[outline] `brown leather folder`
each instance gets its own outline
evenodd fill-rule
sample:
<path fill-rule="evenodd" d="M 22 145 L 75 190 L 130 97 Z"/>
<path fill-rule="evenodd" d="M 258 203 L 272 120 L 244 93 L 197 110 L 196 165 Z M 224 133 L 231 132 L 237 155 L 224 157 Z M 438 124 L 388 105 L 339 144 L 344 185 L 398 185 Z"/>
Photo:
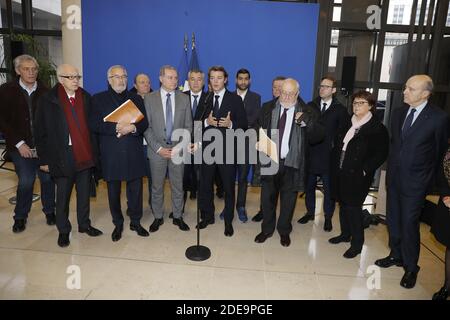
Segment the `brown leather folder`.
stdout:
<path fill-rule="evenodd" d="M 144 116 L 134 103 L 129 99 L 126 101 L 103 119 L 104 122 L 112 122 L 116 123 L 120 122 L 125 123 L 137 123 L 142 120 Z"/>

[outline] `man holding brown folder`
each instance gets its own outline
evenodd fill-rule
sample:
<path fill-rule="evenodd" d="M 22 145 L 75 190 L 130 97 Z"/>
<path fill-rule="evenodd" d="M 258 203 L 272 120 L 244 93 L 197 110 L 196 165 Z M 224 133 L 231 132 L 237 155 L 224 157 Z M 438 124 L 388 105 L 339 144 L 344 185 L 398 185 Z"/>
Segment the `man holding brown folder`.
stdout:
<path fill-rule="evenodd" d="M 149 236 L 148 232 L 139 224 L 143 214 L 142 193 L 142 178 L 145 174 L 145 163 L 142 154 L 142 145 L 143 133 L 147 128 L 148 122 L 145 116 L 141 120 L 134 120 L 114 122 L 107 122 L 105 118 L 128 100 L 134 103 L 141 113 L 145 115 L 145 108 L 141 98 L 127 90 L 127 70 L 122 66 L 116 65 L 109 68 L 107 73 L 109 85 L 108 90 L 97 94 L 93 96 L 93 110 L 90 117 L 90 125 L 93 131 L 99 135 L 100 149 L 100 155 L 103 177 L 107 183 L 109 204 L 115 228 L 112 234 L 112 240 L 117 241 L 121 239 L 124 219 L 122 213 L 120 200 L 121 182 L 126 180 L 128 207 L 130 214 L 130 229 L 137 232 L 138 236 Z"/>

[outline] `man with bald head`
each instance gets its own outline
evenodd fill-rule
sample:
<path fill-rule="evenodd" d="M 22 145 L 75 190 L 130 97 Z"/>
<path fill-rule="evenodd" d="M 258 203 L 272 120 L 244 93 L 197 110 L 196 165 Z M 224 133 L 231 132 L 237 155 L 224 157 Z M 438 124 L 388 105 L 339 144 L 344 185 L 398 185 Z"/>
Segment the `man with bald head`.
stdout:
<path fill-rule="evenodd" d="M 91 110 L 90 95 L 86 91 L 79 87 L 80 76 L 77 68 L 64 63 L 57 68 L 58 83 L 46 94 L 40 98 L 36 112 L 35 131 L 36 145 L 39 156 L 41 170 L 50 173 L 56 184 L 57 189 L 56 200 L 56 225 L 59 232 L 58 244 L 61 248 L 70 245 L 69 235 L 72 229 L 69 219 L 69 204 L 72 190 L 74 184 L 77 192 L 77 211 L 78 231 L 94 237 L 101 235 L 101 231 L 91 226 L 90 216 L 90 183 L 93 169 L 97 162 L 95 144 L 88 126 L 88 117 Z"/>
<path fill-rule="evenodd" d="M 130 230 L 135 231 L 139 236 L 146 237 L 150 234 L 139 224 L 143 214 L 142 191 L 142 178 L 145 174 L 145 160 L 142 154 L 142 148 L 143 134 L 148 125 L 143 99 L 127 89 L 128 79 L 127 70 L 122 65 L 113 65 L 107 71 L 108 89 L 93 96 L 92 100 L 93 108 L 89 119 L 90 127 L 99 137 L 100 158 L 103 178 L 107 183 L 109 205 L 114 226 L 111 238 L 115 242 L 121 239 L 123 230 L 124 218 L 122 213 L 120 197 L 121 191 L 121 182 L 126 180 L 126 191 L 130 221 Z M 137 123 L 120 123 L 104 122 L 104 118 L 127 100 L 131 100 L 145 117 Z"/>
<path fill-rule="evenodd" d="M 262 229 L 255 239 L 256 243 L 264 243 L 267 238 L 271 237 L 276 228 L 280 236 L 281 245 L 287 247 L 291 244 L 290 235 L 292 228 L 292 219 L 298 192 L 304 191 L 305 183 L 305 152 L 309 143 L 316 143 L 324 139 L 324 129 L 317 121 L 319 113 L 316 109 L 304 103 L 299 97 L 299 84 L 295 79 L 289 78 L 282 82 L 280 98 L 272 105 L 262 109 L 258 121 L 258 127 L 267 130 L 268 136 L 277 143 L 279 159 L 278 169 L 275 174 L 263 172 L 267 165 L 261 164 L 261 173 L 262 191 L 261 200 L 263 216 Z M 280 197 L 280 214 L 277 222 L 276 215 L 276 209 L 279 195 Z M 277 130 L 277 135 L 272 135 L 272 130 Z"/>
<path fill-rule="evenodd" d="M 433 80 L 428 75 L 416 75 L 408 79 L 403 92 L 405 105 L 394 110 L 391 119 L 391 142 L 387 173 L 387 221 L 389 237 L 390 254 L 385 258 L 377 260 L 375 264 L 384 268 L 392 266 L 403 266 L 405 273 L 399 284 L 406 288 L 414 288 L 419 270 L 418 262 L 420 247 L 420 239 L 419 218 L 427 193 L 433 185 L 434 175 L 447 148 L 447 116 L 445 112 L 429 102 L 433 87 Z"/>

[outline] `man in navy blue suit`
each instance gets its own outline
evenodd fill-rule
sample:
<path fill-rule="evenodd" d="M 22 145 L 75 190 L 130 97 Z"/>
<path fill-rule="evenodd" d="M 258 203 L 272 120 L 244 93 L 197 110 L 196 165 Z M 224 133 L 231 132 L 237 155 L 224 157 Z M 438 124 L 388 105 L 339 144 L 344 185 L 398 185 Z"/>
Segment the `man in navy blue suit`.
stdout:
<path fill-rule="evenodd" d="M 405 273 L 399 284 L 406 288 L 414 288 L 419 270 L 418 262 L 420 249 L 420 226 L 419 219 L 426 195 L 433 183 L 433 178 L 447 147 L 447 132 L 448 118 L 446 113 L 432 104 L 428 101 L 433 89 L 432 79 L 426 75 L 416 75 L 408 79 L 403 92 L 406 105 L 398 108 L 392 112 L 391 125 L 391 143 L 387 174 L 387 222 L 389 234 L 389 244 L 391 251 L 388 257 L 375 261 L 376 265 L 385 268 L 395 265 L 404 267 Z"/>
<path fill-rule="evenodd" d="M 213 224 L 215 220 L 214 215 L 213 182 L 216 166 L 221 176 L 225 195 L 225 207 L 224 212 L 225 228 L 224 235 L 230 237 L 234 234 L 232 223 L 234 215 L 235 193 L 235 167 L 236 153 L 231 148 L 235 148 L 235 140 L 233 132 L 229 130 L 248 129 L 247 119 L 242 99 L 235 94 L 227 90 L 225 86 L 228 80 L 228 75 L 225 69 L 221 66 L 214 66 L 209 69 L 208 75 L 212 91 L 207 99 L 205 112 L 202 120 L 205 128 L 204 135 L 210 130 L 215 130 L 218 135 L 222 137 L 223 145 L 215 149 L 213 163 L 203 161 L 201 168 L 201 178 L 200 185 L 199 202 L 201 214 L 201 220 L 197 227 L 201 229 L 206 228 L 209 224 Z M 227 153 L 234 152 L 234 156 L 231 161 L 227 161 Z M 206 140 L 202 142 L 204 150 L 209 144 Z M 218 157 L 221 152 L 223 157 Z"/>

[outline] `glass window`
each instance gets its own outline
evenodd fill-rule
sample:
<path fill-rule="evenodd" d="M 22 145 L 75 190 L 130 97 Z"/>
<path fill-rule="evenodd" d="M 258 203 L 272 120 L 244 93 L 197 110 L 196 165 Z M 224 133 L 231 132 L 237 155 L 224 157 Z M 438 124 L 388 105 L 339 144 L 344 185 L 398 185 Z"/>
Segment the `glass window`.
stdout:
<path fill-rule="evenodd" d="M 355 81 L 369 81 L 371 76 L 370 72 L 371 72 L 373 65 L 373 59 L 375 52 L 375 32 L 353 31 L 348 31 L 340 30 L 338 40 L 337 47 L 336 70 L 337 77 L 340 78 L 342 74 L 343 62 L 343 58 L 346 56 L 356 56 L 356 68 Z"/>
<path fill-rule="evenodd" d="M 394 7 L 393 18 L 392 24 L 402 24 L 403 20 L 404 11 L 405 7 L 404 5 L 395 5 Z"/>
<path fill-rule="evenodd" d="M 61 30 L 61 0 L 32 0 L 33 29 L 38 30 Z"/>
<path fill-rule="evenodd" d="M 422 0 L 418 0 L 417 11 L 416 9 L 415 25 L 417 25 L 419 24 L 420 16 L 422 5 Z M 424 20 L 424 25 L 428 24 L 427 23 L 428 15 L 429 13 L 430 1 L 427 1 L 426 6 Z M 432 19 L 432 26 L 434 23 L 435 15 L 436 13 L 437 3 L 435 3 Z"/>
<path fill-rule="evenodd" d="M 389 2 L 388 14 L 387 19 L 387 24 L 392 24 L 409 25 L 413 1 L 411 0 L 393 0 Z"/>
<path fill-rule="evenodd" d="M 6 1 L 7 0 L 0 0 L 0 28 L 6 28 L 8 23 L 7 22 L 6 2 Z"/>
<path fill-rule="evenodd" d="M 16 28 L 24 28 L 23 18 L 22 11 L 22 0 L 14 0 L 12 1 L 13 27 Z"/>
<path fill-rule="evenodd" d="M 450 28 L 450 3 L 449 6 L 447 15 L 446 26 L 449 26 Z"/>
<path fill-rule="evenodd" d="M 341 7 L 339 6 L 335 6 L 333 9 L 333 17 L 332 21 L 336 22 L 340 22 L 341 20 Z"/>
<path fill-rule="evenodd" d="M 365 1 L 357 0 L 346 0 L 342 2 L 342 7 L 340 17 L 340 22 L 362 23 L 366 24 L 367 20 L 370 16 L 367 12 L 368 7 L 372 5 L 379 5 L 380 0 L 363 0 Z"/>

